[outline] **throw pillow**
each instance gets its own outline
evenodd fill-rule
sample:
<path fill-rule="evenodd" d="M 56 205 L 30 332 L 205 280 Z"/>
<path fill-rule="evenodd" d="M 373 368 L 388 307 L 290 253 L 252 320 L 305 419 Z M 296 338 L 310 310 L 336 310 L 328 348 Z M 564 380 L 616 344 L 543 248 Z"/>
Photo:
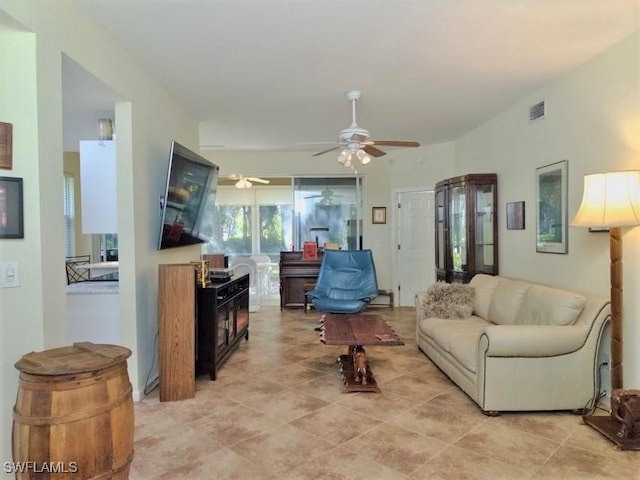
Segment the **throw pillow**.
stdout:
<path fill-rule="evenodd" d="M 423 305 L 424 311 L 427 317 L 445 318 L 465 318 L 470 316 L 473 310 L 474 292 L 474 288 L 468 284 L 454 283 L 449 283 L 438 281 L 429 288 Z"/>

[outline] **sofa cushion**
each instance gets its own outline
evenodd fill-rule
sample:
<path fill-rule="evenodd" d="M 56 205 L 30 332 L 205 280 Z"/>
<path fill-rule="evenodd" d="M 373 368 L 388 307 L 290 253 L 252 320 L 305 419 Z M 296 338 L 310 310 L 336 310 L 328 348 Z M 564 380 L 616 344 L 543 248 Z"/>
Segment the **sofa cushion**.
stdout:
<path fill-rule="evenodd" d="M 427 290 L 427 294 L 424 299 L 423 312 L 428 317 L 433 317 L 449 319 L 456 318 L 464 318 L 470 316 L 473 310 L 473 305 L 474 289 L 470 285 L 457 283 L 448 284 L 444 282 L 438 281 Z"/>
<path fill-rule="evenodd" d="M 479 340 L 479 334 L 473 333 L 465 333 L 463 334 L 456 334 L 452 335 L 450 343 L 450 353 L 462 366 L 471 372 L 475 373 L 477 370 L 477 348 Z"/>
<path fill-rule="evenodd" d="M 523 281 L 503 278 L 498 288 L 493 293 L 489 307 L 489 313 L 488 320 L 496 324 L 515 324 L 518 315 L 527 290 L 531 287 L 531 283 Z"/>
<path fill-rule="evenodd" d="M 525 295 L 515 322 L 516 324 L 527 325 L 570 325 L 574 323 L 585 306 L 586 300 L 584 296 L 575 293 L 541 285 L 532 284 Z"/>
<path fill-rule="evenodd" d="M 479 338 L 482 331 L 489 324 L 484 320 L 473 316 L 465 319 L 431 319 L 427 320 L 428 325 L 426 333 L 444 350 L 450 353 L 455 349 L 455 339 L 461 335 L 471 335 Z"/>
<path fill-rule="evenodd" d="M 494 292 L 501 281 L 501 278 L 494 276 L 483 274 L 476 274 L 469 283 L 474 289 L 474 298 L 473 313 L 478 316 L 486 320 L 489 320 L 489 306 Z"/>

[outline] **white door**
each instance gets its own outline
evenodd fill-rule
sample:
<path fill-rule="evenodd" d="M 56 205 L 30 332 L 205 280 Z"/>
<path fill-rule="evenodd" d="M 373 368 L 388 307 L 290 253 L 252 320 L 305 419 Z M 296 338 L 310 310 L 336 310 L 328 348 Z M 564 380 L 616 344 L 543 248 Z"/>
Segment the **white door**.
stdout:
<path fill-rule="evenodd" d="M 435 209 L 434 192 L 430 190 L 421 190 L 419 191 L 401 192 L 397 194 L 398 221 L 397 242 L 397 264 L 399 295 L 398 306 L 413 306 L 415 293 L 426 289 L 435 282 L 435 252 L 434 213 Z"/>

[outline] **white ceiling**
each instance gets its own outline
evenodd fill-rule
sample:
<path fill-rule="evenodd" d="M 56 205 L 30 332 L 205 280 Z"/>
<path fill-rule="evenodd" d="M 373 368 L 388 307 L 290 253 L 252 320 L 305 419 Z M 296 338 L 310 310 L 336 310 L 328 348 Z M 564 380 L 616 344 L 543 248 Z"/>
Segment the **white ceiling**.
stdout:
<path fill-rule="evenodd" d="M 153 75 L 201 121 L 200 144 L 235 149 L 324 150 L 324 145 L 300 146 L 304 142 L 336 141 L 339 130 L 350 125 L 351 111 L 344 92 L 357 88 L 364 93 L 358 104 L 358 124 L 370 130 L 372 138 L 387 140 L 416 140 L 424 144 L 454 140 L 542 86 L 546 82 L 579 65 L 640 28 L 640 0 L 152 0 L 75 0 L 84 11 L 133 52 Z M 68 102 L 82 102 L 76 94 Z M 66 104 L 65 113 L 75 109 Z M 64 83 L 73 83 L 67 74 Z"/>

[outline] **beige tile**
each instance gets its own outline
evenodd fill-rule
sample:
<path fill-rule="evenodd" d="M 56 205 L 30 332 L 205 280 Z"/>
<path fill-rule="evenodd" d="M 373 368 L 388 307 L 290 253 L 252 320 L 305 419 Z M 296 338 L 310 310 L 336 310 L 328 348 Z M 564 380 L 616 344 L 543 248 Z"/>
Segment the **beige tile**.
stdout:
<path fill-rule="evenodd" d="M 398 480 L 406 480 L 407 476 L 391 468 L 376 462 L 365 456 L 344 446 L 341 446 L 323 453 L 317 457 L 298 466 L 284 473 L 278 480 Z"/>
<path fill-rule="evenodd" d="M 501 415 L 490 419 L 492 423 L 557 442 L 563 442 L 568 439 L 573 432 L 583 423 L 581 417 L 570 413 L 558 412 L 526 412 L 510 413 L 506 412 Z"/>
<path fill-rule="evenodd" d="M 478 425 L 480 425 L 486 421 L 483 414 L 474 411 L 454 410 L 447 408 L 435 408 L 429 405 L 429 401 L 423 403 L 391 419 L 390 422 L 402 427 L 430 437 L 436 438 L 446 443 L 451 444 L 457 441 Z"/>
<path fill-rule="evenodd" d="M 266 470 L 279 474 L 298 466 L 316 457 L 335 446 L 329 442 L 289 425 L 283 425 L 278 428 L 242 441 L 230 447 L 235 452 L 257 465 L 263 466 Z"/>
<path fill-rule="evenodd" d="M 399 395 L 421 398 L 426 401 L 450 388 L 450 387 L 440 382 L 431 381 L 427 378 L 420 377 L 409 375 L 402 375 L 387 381 L 379 380 L 379 388 L 391 391 Z"/>
<path fill-rule="evenodd" d="M 211 436 L 219 443 L 226 446 L 233 445 L 243 440 L 272 430 L 276 430 L 282 426 L 284 422 L 264 414 L 246 406 L 222 402 L 216 408 L 212 410 L 205 416 L 190 424 L 193 429 L 207 434 Z"/>
<path fill-rule="evenodd" d="M 389 391 L 384 390 L 380 393 L 352 393 L 343 395 L 338 401 L 341 406 L 345 407 L 378 419 L 386 421 L 414 407 L 422 401 L 417 398 L 402 396 Z"/>
<path fill-rule="evenodd" d="M 612 450 L 606 455 L 569 446 L 562 446 L 543 467 L 538 470 L 534 478 L 537 480 L 550 479 L 575 480 L 590 479 L 608 479 L 612 480 L 625 479 L 640 479 L 640 453 L 631 451 L 624 452 Z"/>
<path fill-rule="evenodd" d="M 270 381 L 289 387 L 312 381 L 326 374 L 316 369 L 311 369 L 300 363 L 296 363 L 287 366 L 273 369 L 267 373 L 266 377 Z"/>
<path fill-rule="evenodd" d="M 269 417 L 288 422 L 316 411 L 329 404 L 321 399 L 305 393 L 299 389 L 288 389 L 268 396 L 255 402 L 249 403 L 249 406 Z"/>
<path fill-rule="evenodd" d="M 410 475 L 410 478 L 417 480 L 450 480 L 454 479 L 477 480 L 525 480 L 531 477 L 531 473 L 508 464 L 503 463 L 481 455 L 452 446 L 426 462 Z"/>
<path fill-rule="evenodd" d="M 253 463 L 232 450 L 227 448 L 223 448 L 211 453 L 203 456 L 190 463 L 167 471 L 153 480 L 210 480 L 214 479 L 235 480 L 269 480 L 277 478 L 277 473 L 271 471 L 263 465 Z"/>
<path fill-rule="evenodd" d="M 290 424 L 300 429 L 324 439 L 335 444 L 339 444 L 351 439 L 379 425 L 381 421 L 374 418 L 341 406 L 337 404 L 332 404 L 315 412 L 290 422 Z"/>
<path fill-rule="evenodd" d="M 436 439 L 427 437 L 394 425 L 384 423 L 343 444 L 364 456 L 405 474 L 409 474 L 435 455 L 447 448 L 447 444 Z"/>
<path fill-rule="evenodd" d="M 177 429 L 172 429 L 134 441 L 134 456 L 132 465 L 143 478 L 153 478 L 167 471 L 190 465 L 197 461 L 200 457 L 215 451 L 223 447 L 212 436 L 205 434 L 184 425 Z"/>
<path fill-rule="evenodd" d="M 456 442 L 457 446 L 504 463 L 510 464 L 527 471 L 539 468 L 548 460 L 559 447 L 561 443 L 546 440 L 517 430 L 496 425 L 486 421 Z"/>

